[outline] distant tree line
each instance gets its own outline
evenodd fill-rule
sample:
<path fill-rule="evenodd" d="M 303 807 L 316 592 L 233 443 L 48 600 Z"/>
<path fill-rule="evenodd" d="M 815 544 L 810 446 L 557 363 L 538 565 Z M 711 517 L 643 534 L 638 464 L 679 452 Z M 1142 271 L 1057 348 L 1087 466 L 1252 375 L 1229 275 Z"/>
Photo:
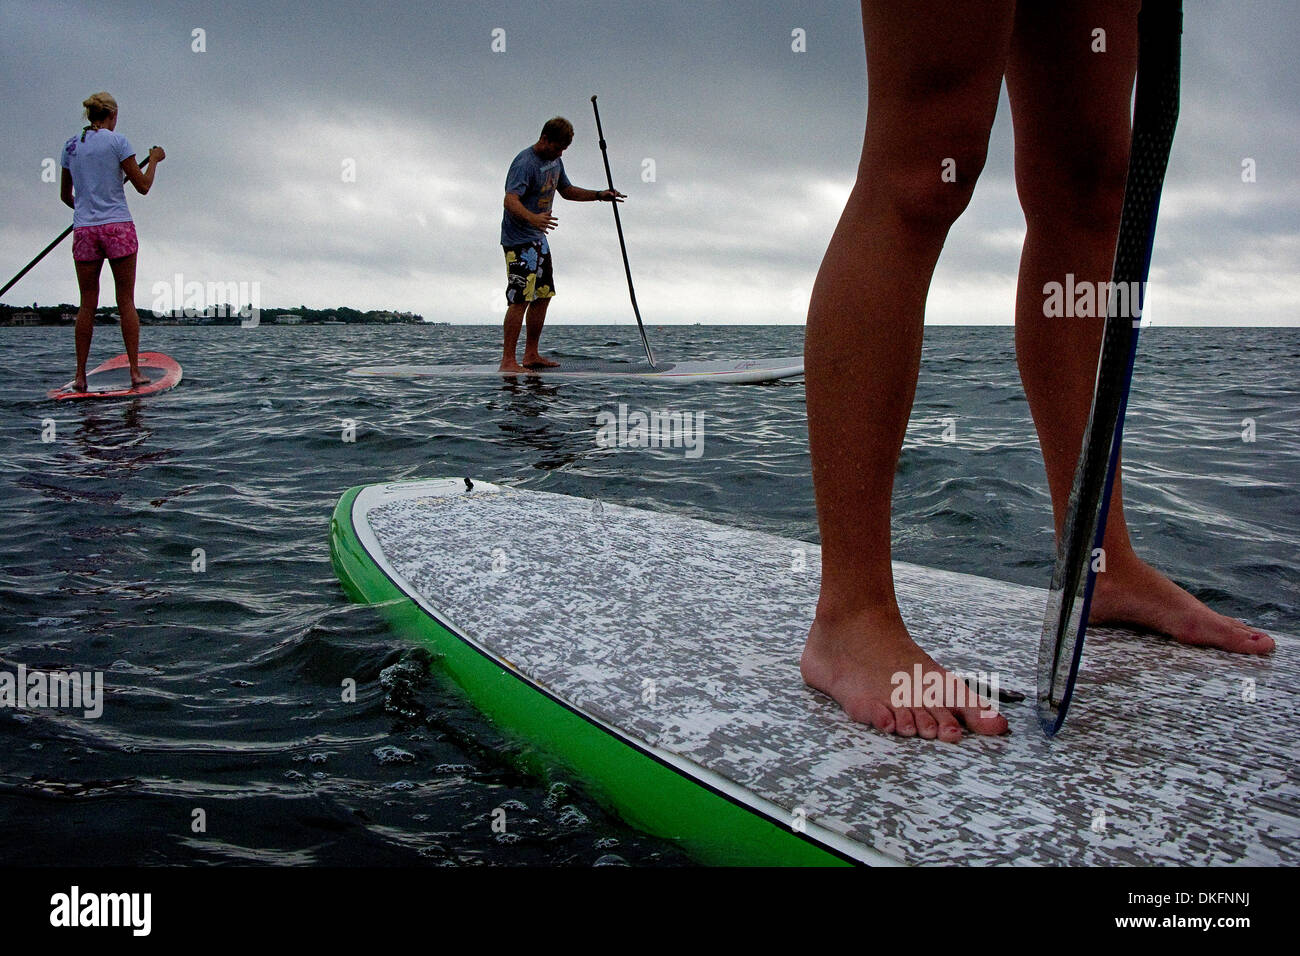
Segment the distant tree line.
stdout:
<path fill-rule="evenodd" d="M 305 306 L 288 308 L 261 308 L 260 324 L 276 324 L 278 316 L 295 316 L 299 320 L 296 324 L 359 324 L 422 323 L 424 317 L 415 313 L 378 310 L 362 311 L 347 307 L 328 309 L 311 309 Z M 30 306 L 11 306 L 0 303 L 0 325 L 72 325 L 78 306 L 67 303 L 44 306 L 34 303 Z M 189 316 L 178 310 L 169 315 L 158 316 L 150 309 L 137 307 L 143 325 L 240 325 L 242 320 L 239 308 L 231 306 L 217 306 Z M 102 306 L 96 310 L 96 323 L 114 324 L 118 318 L 116 306 Z M 250 306 L 245 308 L 244 316 L 249 314 Z"/>

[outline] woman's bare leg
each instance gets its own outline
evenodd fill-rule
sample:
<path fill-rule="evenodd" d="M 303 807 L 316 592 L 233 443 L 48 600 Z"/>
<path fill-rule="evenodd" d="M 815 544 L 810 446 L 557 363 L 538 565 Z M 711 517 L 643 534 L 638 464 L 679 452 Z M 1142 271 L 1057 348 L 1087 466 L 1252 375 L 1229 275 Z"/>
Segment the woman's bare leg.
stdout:
<path fill-rule="evenodd" d="M 1019 5 L 1006 75 L 1015 128 L 1017 185 L 1027 224 L 1017 295 L 1016 342 L 1020 370 L 1044 454 L 1058 538 L 1066 515 L 1069 494 L 1091 403 L 1105 317 L 1045 317 L 1043 285 L 1074 275 L 1074 283 L 1110 281 L 1127 166 L 1130 130 L 1130 99 L 1137 59 L 1137 0 L 1093 0 L 1088 3 Z M 1090 615 L 1093 621 L 1135 624 L 1188 642 L 1248 653 L 1265 653 L 1273 649 L 1272 639 L 1238 622 L 1215 613 L 1140 560 L 1132 549 L 1123 514 L 1121 483 L 1117 477 L 1104 539 L 1106 570 L 1099 577 Z M 1105 29 L 1106 52 L 1092 52 L 1095 29 Z"/>
<path fill-rule="evenodd" d="M 76 370 L 73 383 L 75 391 L 84 391 L 86 387 L 86 367 L 94 330 L 94 318 L 98 303 L 99 289 L 99 277 L 102 267 L 103 260 L 87 261 L 74 261 L 80 294 L 80 302 L 75 324 Z"/>
<path fill-rule="evenodd" d="M 138 366 L 139 317 L 134 302 L 137 254 L 132 254 L 109 261 L 115 282 L 116 298 L 125 350 L 129 360 L 132 385 L 147 385 L 150 379 L 140 373 Z"/>
<path fill-rule="evenodd" d="M 891 706 L 892 676 L 920 663 L 927 672 L 940 669 L 909 636 L 896 603 L 890 559 L 890 514 L 893 477 L 915 391 L 927 287 L 949 228 L 966 206 L 985 157 L 1013 26 L 1014 0 L 963 3 L 862 0 L 868 76 L 867 128 L 857 180 L 819 271 L 809 310 L 805 357 L 811 453 L 822 543 L 821 595 L 801 664 L 805 681 L 837 700 L 850 717 L 888 732 L 957 741 L 963 725 L 982 734 L 1005 732 L 1005 718 L 973 708 Z M 954 162 L 955 181 L 944 181 L 945 160 Z"/>

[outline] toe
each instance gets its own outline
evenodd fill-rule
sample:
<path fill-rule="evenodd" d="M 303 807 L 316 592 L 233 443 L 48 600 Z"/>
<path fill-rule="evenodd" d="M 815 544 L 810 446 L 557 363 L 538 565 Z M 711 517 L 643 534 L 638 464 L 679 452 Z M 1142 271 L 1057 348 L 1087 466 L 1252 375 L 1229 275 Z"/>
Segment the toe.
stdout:
<path fill-rule="evenodd" d="M 954 743 L 959 742 L 963 735 L 961 725 L 952 711 L 946 708 L 934 708 L 931 712 L 937 725 L 938 739 L 945 742 Z"/>
<path fill-rule="evenodd" d="M 1263 654 L 1271 653 L 1275 648 L 1275 642 L 1269 635 L 1242 622 L 1237 622 L 1236 632 L 1238 639 L 1238 649 L 1244 653 Z"/>
<path fill-rule="evenodd" d="M 896 733 L 905 737 L 914 737 L 917 733 L 917 728 L 916 723 L 911 711 L 905 708 L 900 708 L 895 713 Z"/>
<path fill-rule="evenodd" d="M 918 708 L 911 711 L 911 716 L 915 720 L 917 731 L 924 739 L 933 740 L 938 735 L 939 725 L 928 710 Z"/>
<path fill-rule="evenodd" d="M 1252 632 L 1240 643 L 1237 649 L 1242 653 L 1263 655 L 1271 653 L 1276 649 L 1275 641 L 1267 635 L 1257 632 Z"/>
<path fill-rule="evenodd" d="M 876 729 L 886 733 L 895 733 L 896 721 L 893 712 L 885 705 L 876 701 L 871 701 L 866 704 L 863 713 L 858 714 L 850 713 L 849 717 L 862 723 L 868 723 Z"/>
<path fill-rule="evenodd" d="M 991 706 L 984 706 L 980 708 L 964 708 L 959 712 L 962 723 L 972 732 L 983 735 L 1000 735 L 1008 732 L 1009 726 L 1004 716 L 993 711 Z"/>

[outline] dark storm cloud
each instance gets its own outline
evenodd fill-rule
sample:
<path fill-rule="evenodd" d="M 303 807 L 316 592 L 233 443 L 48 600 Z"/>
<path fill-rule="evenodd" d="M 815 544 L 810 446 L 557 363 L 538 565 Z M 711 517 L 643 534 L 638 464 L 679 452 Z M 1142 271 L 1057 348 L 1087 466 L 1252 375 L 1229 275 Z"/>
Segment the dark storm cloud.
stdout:
<path fill-rule="evenodd" d="M 140 153 L 156 141 L 169 149 L 154 194 L 131 201 L 143 238 L 138 299 L 146 303 L 151 282 L 174 276 L 260 282 L 263 304 L 405 308 L 452 320 L 495 321 L 501 284 L 497 229 L 505 167 L 551 114 L 565 113 L 578 128 L 565 165 L 578 185 L 604 185 L 589 97 L 598 92 L 617 185 L 630 195 L 623 218 L 644 311 L 657 321 L 797 321 L 856 166 L 866 101 L 860 19 L 853 3 L 534 2 L 383 4 L 0 3 L 0 68 L 7 92 L 0 109 L 6 137 L 0 258 L 6 278 L 67 223 L 54 185 L 40 181 L 41 165 L 80 124 L 79 102 L 91 91 L 109 89 L 123 106 L 120 127 Z M 1296 17 L 1280 2 L 1188 4 L 1182 117 L 1161 222 L 1157 267 L 1166 285 L 1153 290 L 1150 313 L 1157 321 L 1294 321 L 1297 302 L 1297 124 Z M 995 321 L 1010 317 L 1021 220 L 1011 181 L 1011 127 L 1004 99 L 976 199 L 948 242 L 929 307 L 932 321 Z M 561 277 L 555 320 L 628 320 L 621 266 L 608 208 L 560 203 L 554 243 Z M 55 302 L 76 296 L 65 248 L 23 280 L 6 300 Z M 790 50 L 794 28 L 807 31 L 807 53 Z M 1259 181 L 1241 183 L 1241 163 L 1255 160 Z M 496 28 L 505 29 L 506 53 L 490 49 Z M 195 29 L 204 30 L 206 53 L 191 51 Z M 341 171 L 351 161 L 357 181 L 345 182 Z"/>

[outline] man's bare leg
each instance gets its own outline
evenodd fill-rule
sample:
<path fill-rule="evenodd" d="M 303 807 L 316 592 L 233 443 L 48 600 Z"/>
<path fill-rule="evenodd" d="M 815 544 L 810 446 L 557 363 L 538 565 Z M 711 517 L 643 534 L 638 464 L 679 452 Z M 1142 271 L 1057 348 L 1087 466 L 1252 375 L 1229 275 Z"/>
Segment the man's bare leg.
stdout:
<path fill-rule="evenodd" d="M 75 324 L 76 371 L 74 376 L 73 387 L 75 391 L 84 392 L 86 388 L 86 367 L 94 331 L 94 318 L 99 296 L 99 277 L 102 267 L 103 259 L 90 262 L 75 261 L 75 265 L 80 295 L 80 302 Z"/>
<path fill-rule="evenodd" d="M 1128 158 L 1130 97 L 1137 58 L 1137 0 L 1095 0 L 1086 4 L 1019 4 L 1006 78 L 1015 127 L 1017 184 L 1027 224 L 1017 295 L 1016 343 L 1021 375 L 1042 446 L 1059 538 L 1091 402 L 1105 318 L 1045 317 L 1043 286 L 1073 273 L 1076 283 L 1110 281 Z M 1245 653 L 1267 653 L 1275 647 L 1271 637 L 1216 613 L 1141 560 L 1133 551 L 1124 519 L 1121 483 L 1118 478 L 1108 514 L 1105 541 L 1106 570 L 1098 578 L 1090 619 L 1098 623 L 1123 623 L 1166 634 L 1180 641 Z M 1091 52 L 1092 30 L 1106 30 L 1107 52 Z"/>
<path fill-rule="evenodd" d="M 520 331 L 523 325 L 525 313 L 528 307 L 527 302 L 509 304 L 505 315 L 504 326 L 503 359 L 498 369 L 503 372 L 524 373 L 528 371 L 517 360 L 517 343 Z"/>
<path fill-rule="evenodd" d="M 528 305 L 526 317 L 527 328 L 525 350 L 522 364 L 527 367 L 558 367 L 560 363 L 541 356 L 538 350 L 550 298 L 537 298 Z"/>
<path fill-rule="evenodd" d="M 892 676 L 921 664 L 926 671 L 941 670 L 908 634 L 896 603 L 891 564 L 890 511 L 894 472 L 912 404 L 920 358 L 924 307 L 931 275 L 950 226 L 966 206 L 985 157 L 1012 31 L 1014 0 L 961 4 L 862 0 L 869 82 L 867 128 L 858 178 L 819 271 L 809 310 L 805 356 L 810 445 L 822 543 L 822 582 L 817 610 L 800 665 L 806 682 L 837 700 L 850 717 L 886 732 L 957 742 L 966 728 L 979 733 L 1005 733 L 1008 724 L 1000 715 L 980 716 L 981 708 L 891 706 Z M 947 159 L 955 163 L 956 182 L 942 179 Z"/>
<path fill-rule="evenodd" d="M 140 372 L 138 366 L 139 317 L 133 300 L 135 285 L 137 255 L 133 252 L 131 255 L 109 260 L 114 279 L 116 298 L 120 320 L 120 326 L 129 363 L 132 386 L 136 387 L 149 384 L 149 379 Z"/>

